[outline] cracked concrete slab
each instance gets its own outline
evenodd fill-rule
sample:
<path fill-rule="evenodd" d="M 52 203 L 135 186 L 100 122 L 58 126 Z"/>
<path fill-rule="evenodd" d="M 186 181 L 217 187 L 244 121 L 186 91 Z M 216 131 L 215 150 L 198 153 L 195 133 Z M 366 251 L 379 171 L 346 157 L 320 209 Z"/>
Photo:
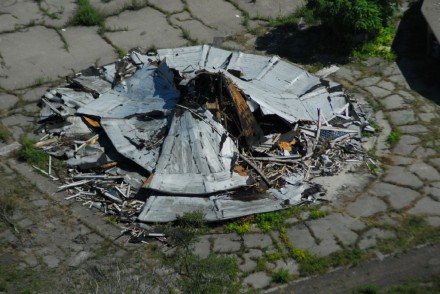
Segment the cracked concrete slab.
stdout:
<path fill-rule="evenodd" d="M 17 97 L 13 95 L 2 93 L 0 93 L 0 110 L 6 110 L 14 105 L 19 100 L 18 97 Z"/>
<path fill-rule="evenodd" d="M 255 289 L 260 289 L 265 287 L 269 285 L 271 281 L 271 277 L 268 276 L 266 272 L 257 272 L 252 274 L 251 274 L 248 276 L 243 280 L 243 284 L 245 284 L 249 285 Z"/>
<path fill-rule="evenodd" d="M 440 202 L 432 200 L 432 199 L 426 197 L 421 199 L 416 203 L 414 207 L 408 210 L 408 213 L 412 214 L 421 215 L 440 215 Z"/>
<path fill-rule="evenodd" d="M 15 22 L 7 23 L 9 28 L 12 24 L 14 27 L 28 25 L 42 20 L 42 16 L 39 9 L 37 1 L 21 0 L 2 0 L 0 3 L 0 11 L 7 14 L 0 15 L 0 18 L 8 14 L 13 17 L 13 22 L 15 19 Z M 0 31 L 7 31 L 2 27 L 0 27 Z M 10 17 L 6 17 L 10 20 Z"/>
<path fill-rule="evenodd" d="M 402 108 L 406 106 L 406 104 L 404 100 L 401 96 L 397 95 L 392 95 L 387 97 L 381 101 L 383 103 L 386 110 L 393 110 Z"/>
<path fill-rule="evenodd" d="M 416 120 L 415 115 L 413 110 L 401 110 L 399 111 L 394 111 L 389 113 L 389 115 L 391 122 L 392 123 L 397 126 L 416 123 Z"/>
<path fill-rule="evenodd" d="M 205 44 L 213 44 L 213 38 L 217 36 L 218 31 L 207 27 L 203 25 L 197 20 L 192 19 L 187 11 L 181 13 L 172 15 L 170 18 L 172 23 L 177 25 L 181 27 L 186 30 L 189 34 L 191 39 L 195 39 Z"/>
<path fill-rule="evenodd" d="M 307 227 L 303 224 L 300 224 L 287 229 L 286 230 L 286 234 L 291 242 L 295 245 L 293 246 L 303 249 L 308 249 L 316 245 L 315 241 L 313 237 L 310 233 Z"/>
<path fill-rule="evenodd" d="M 436 181 L 440 181 L 440 174 L 436 169 L 429 165 L 423 162 L 419 161 L 410 166 L 409 170 L 415 174 L 421 179 L 430 182 Z"/>
<path fill-rule="evenodd" d="M 97 35 L 98 27 L 70 27 L 63 32 L 62 32 L 68 44 L 69 56 L 69 60 L 75 61 L 79 64 L 74 67 L 74 69 L 78 70 L 87 68 L 96 64 L 101 65 L 110 63 L 117 59 L 117 55 L 112 47 Z M 65 67 L 65 71 L 68 72 L 69 68 Z"/>
<path fill-rule="evenodd" d="M 241 247 L 240 237 L 236 234 L 220 234 L 215 236 L 214 241 L 213 251 L 223 253 L 234 252 L 238 251 Z"/>
<path fill-rule="evenodd" d="M 419 192 L 408 188 L 401 187 L 394 185 L 386 183 L 379 183 L 372 188 L 372 192 L 376 195 L 380 197 L 387 197 L 390 204 L 393 208 L 398 210 L 408 206 L 417 198 L 420 196 Z"/>
<path fill-rule="evenodd" d="M 402 135 L 400 139 L 394 147 L 393 149 L 393 153 L 403 155 L 409 155 L 413 152 L 420 140 L 418 137 L 409 135 Z"/>
<path fill-rule="evenodd" d="M 243 238 L 244 245 L 248 248 L 261 248 L 268 247 L 272 244 L 272 240 L 269 235 L 265 234 L 246 234 Z"/>
<path fill-rule="evenodd" d="M 274 18 L 285 16 L 292 14 L 299 6 L 305 5 L 305 1 L 301 0 L 293 0 L 295 1 L 287 0 L 260 0 L 256 1 L 242 0 L 237 1 L 240 8 L 248 12 L 251 17 Z"/>
<path fill-rule="evenodd" d="M 420 179 L 410 172 L 405 169 L 407 168 L 396 166 L 390 168 L 387 175 L 384 177 L 384 181 L 387 182 L 401 186 L 405 187 L 406 186 L 414 189 L 418 189 L 422 187 L 423 187 L 423 183 Z"/>
<path fill-rule="evenodd" d="M 387 211 L 387 206 L 385 202 L 378 198 L 365 195 L 363 195 L 357 198 L 355 202 L 349 204 L 346 208 L 347 212 L 351 214 L 356 217 L 360 216 L 361 217 L 366 217 L 371 216 L 377 213 Z"/>
<path fill-rule="evenodd" d="M 107 32 L 106 35 L 111 41 L 115 45 L 127 51 L 132 48 L 137 47 L 147 48 L 154 46 L 157 48 L 176 47 L 184 45 L 187 41 L 181 36 L 182 32 L 168 24 L 163 14 L 158 11 L 148 7 L 137 11 L 127 11 L 123 12 L 117 16 L 107 18 L 106 26 L 112 29 L 123 29 L 123 31 Z"/>
<path fill-rule="evenodd" d="M 239 32 L 243 30 L 243 26 L 241 25 L 243 18 L 240 11 L 235 8 L 232 4 L 225 1 L 215 0 L 207 0 L 203 1 L 193 0 L 188 0 L 187 2 L 192 13 L 198 17 L 206 24 L 218 30 L 218 36 L 224 36 L 232 34 Z M 213 6 L 216 9 L 212 9 Z"/>
<path fill-rule="evenodd" d="M 184 8 L 184 5 L 182 1 L 180 0 L 169 0 L 165 1 L 161 0 L 149 0 L 149 4 L 150 4 L 156 7 L 169 13 L 181 12 Z"/>
<path fill-rule="evenodd" d="M 41 9 L 47 11 L 47 13 L 39 11 L 43 16 L 43 20 L 46 25 L 57 27 L 64 27 L 69 21 L 73 16 L 77 8 L 77 1 L 73 0 L 65 0 L 61 1 L 57 0 L 45 0 L 40 2 Z"/>
<path fill-rule="evenodd" d="M 414 125 L 408 125 L 398 126 L 398 128 L 402 133 L 407 134 L 414 134 L 425 133 L 429 131 L 429 129 L 422 125 L 416 124 Z"/>

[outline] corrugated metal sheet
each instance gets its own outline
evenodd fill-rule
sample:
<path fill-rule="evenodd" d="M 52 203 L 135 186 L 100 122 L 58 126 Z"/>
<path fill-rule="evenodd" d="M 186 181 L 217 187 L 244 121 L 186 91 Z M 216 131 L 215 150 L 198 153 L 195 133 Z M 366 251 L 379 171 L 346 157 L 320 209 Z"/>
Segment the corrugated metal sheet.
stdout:
<path fill-rule="evenodd" d="M 147 120 L 135 117 L 130 119 L 101 119 L 101 125 L 111 141 L 113 145 L 120 154 L 129 159 L 148 171 L 153 172 L 157 162 L 167 125 L 167 118 L 162 118 Z"/>
<path fill-rule="evenodd" d="M 234 156 L 237 150 L 230 137 L 223 137 L 212 129 L 210 125 L 215 126 L 216 130 L 225 133 L 223 126 L 215 121 L 209 111 L 200 110 L 200 114 L 205 117 L 209 124 L 202 120 L 194 117 L 192 113 L 188 111 L 174 115 L 168 134 L 162 146 L 160 157 L 155 170 L 153 178 L 149 186 L 152 190 L 175 194 L 208 194 L 232 189 L 245 186 L 248 177 L 239 175 L 231 170 Z"/>

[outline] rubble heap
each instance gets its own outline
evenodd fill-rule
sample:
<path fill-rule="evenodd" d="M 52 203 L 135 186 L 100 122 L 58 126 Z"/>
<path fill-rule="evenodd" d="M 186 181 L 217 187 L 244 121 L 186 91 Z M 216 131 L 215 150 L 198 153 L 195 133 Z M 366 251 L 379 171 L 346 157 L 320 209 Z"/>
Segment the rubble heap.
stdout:
<path fill-rule="evenodd" d="M 216 221 L 283 209 L 289 206 L 312 201 L 322 196 L 324 189 L 308 181 L 314 177 L 338 173 L 346 162 L 371 160 L 360 145 L 361 131 L 374 131 L 367 123 L 368 117 L 357 103 L 347 95 L 339 84 L 323 80 L 280 58 L 233 52 L 204 45 L 200 46 L 160 50 L 146 55 L 134 50 L 123 59 L 98 69 L 92 68 L 79 73 L 63 87 L 47 91 L 41 101 L 41 128 L 46 134 L 36 145 L 52 156 L 65 160 L 69 168 L 68 180 L 59 189 L 72 192 L 68 198 L 83 201 L 85 205 L 119 216 L 122 222 L 167 222 L 188 211 L 201 210 L 205 213 L 207 221 Z"/>

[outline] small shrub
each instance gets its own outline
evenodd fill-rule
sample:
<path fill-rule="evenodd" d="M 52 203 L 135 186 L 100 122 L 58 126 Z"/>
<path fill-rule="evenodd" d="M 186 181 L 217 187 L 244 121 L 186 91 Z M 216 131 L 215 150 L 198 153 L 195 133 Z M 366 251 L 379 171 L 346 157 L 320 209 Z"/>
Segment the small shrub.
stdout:
<path fill-rule="evenodd" d="M 394 131 L 393 129 L 387 138 L 386 141 L 391 146 L 398 142 L 400 140 L 401 134 L 400 130 L 396 129 Z"/>
<path fill-rule="evenodd" d="M 287 283 L 291 278 L 291 276 L 288 270 L 286 269 L 281 268 L 272 275 L 272 281 L 276 282 L 277 283 Z"/>
<path fill-rule="evenodd" d="M 352 54 L 356 58 L 363 60 L 369 57 L 380 57 L 384 58 L 388 60 L 394 60 L 396 57 L 395 53 L 391 49 L 392 44 L 395 34 L 395 29 L 391 26 L 380 29 L 377 37 L 371 41 L 365 43 L 359 47 L 353 50 Z"/>
<path fill-rule="evenodd" d="M 78 7 L 72 19 L 72 24 L 74 25 L 93 26 L 103 26 L 105 21 L 105 18 L 103 14 L 92 6 L 88 0 L 78 0 Z"/>

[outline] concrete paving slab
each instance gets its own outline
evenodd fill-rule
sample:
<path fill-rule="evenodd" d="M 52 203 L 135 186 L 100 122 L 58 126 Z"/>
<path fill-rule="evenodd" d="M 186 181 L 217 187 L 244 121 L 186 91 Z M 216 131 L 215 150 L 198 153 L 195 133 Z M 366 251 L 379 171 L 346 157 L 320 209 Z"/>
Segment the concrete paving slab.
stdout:
<path fill-rule="evenodd" d="M 19 23 L 19 19 L 18 21 L 13 15 L 8 13 L 5 13 L 0 15 L 0 33 L 3 32 L 14 31 Z"/>
<path fill-rule="evenodd" d="M 267 273 L 263 272 L 257 272 L 248 276 L 243 280 L 243 284 L 249 285 L 253 288 L 256 289 L 260 289 L 265 287 L 269 285 L 271 281 L 271 277 L 268 276 Z"/>
<path fill-rule="evenodd" d="M 361 76 L 361 72 L 357 70 L 342 66 L 340 69 L 330 76 L 333 76 L 337 79 L 341 79 L 346 80 L 352 82 L 357 79 Z"/>
<path fill-rule="evenodd" d="M 387 239 L 395 237 L 395 233 L 392 231 L 375 228 L 372 228 L 363 234 L 362 238 L 359 243 L 358 245 L 359 249 L 364 250 L 375 246 L 377 242 L 378 239 Z"/>
<path fill-rule="evenodd" d="M 39 9 L 37 1 L 25 0 L 2 0 L 0 3 L 0 11 L 12 15 L 15 20 L 14 26 L 18 26 L 27 25 L 32 23 L 41 21 L 43 19 Z M 5 31 L 4 27 L 0 27 L 0 31 Z"/>
<path fill-rule="evenodd" d="M 307 224 L 313 233 L 315 237 L 323 241 L 316 246 L 314 246 L 309 250 L 324 253 L 326 249 L 322 246 L 329 246 L 328 252 L 335 250 L 337 250 L 337 246 L 332 245 L 333 241 L 332 241 L 335 237 L 346 246 L 352 245 L 356 242 L 358 235 L 352 230 L 360 230 L 364 228 L 365 224 L 358 219 L 353 218 L 347 215 L 336 213 L 338 214 L 333 214 L 321 219 L 308 221 Z"/>
<path fill-rule="evenodd" d="M 392 123 L 397 126 L 408 124 L 412 124 L 416 122 L 414 111 L 410 110 L 402 110 L 398 111 L 394 111 L 389 113 L 390 118 L 391 122 Z"/>
<path fill-rule="evenodd" d="M 404 187 L 410 187 L 408 188 L 418 189 L 422 187 L 423 187 L 423 182 L 417 177 L 412 173 L 406 170 L 406 168 L 402 167 L 394 166 L 396 167 L 391 167 L 388 171 L 387 175 L 384 177 L 384 181 Z"/>
<path fill-rule="evenodd" d="M 35 102 L 39 101 L 47 90 L 47 87 L 38 87 L 34 88 L 31 88 L 24 93 L 22 97 L 23 100 L 27 102 Z"/>
<path fill-rule="evenodd" d="M 431 159 L 430 162 L 431 163 L 438 169 L 440 170 L 440 158 L 433 158 L 435 159 Z"/>
<path fill-rule="evenodd" d="M 3 119 L 1 123 L 5 126 L 11 127 L 9 126 L 19 125 L 22 127 L 33 126 L 35 123 L 35 118 L 27 116 L 20 114 L 15 114 L 17 115 L 10 116 Z"/>
<path fill-rule="evenodd" d="M 402 166 L 410 165 L 414 160 L 414 158 L 401 156 L 397 155 L 396 155 L 392 157 L 392 158 L 394 165 L 404 165 Z"/>
<path fill-rule="evenodd" d="M 387 210 L 387 206 L 385 202 L 378 198 L 365 195 L 360 196 L 355 202 L 351 203 L 347 206 L 346 211 L 356 217 L 366 217 L 371 216 L 377 213 L 382 212 Z"/>
<path fill-rule="evenodd" d="M 192 13 L 202 20 L 204 23 L 218 30 L 218 36 L 225 36 L 240 32 L 244 29 L 240 22 L 244 21 L 240 11 L 235 8 L 232 4 L 225 1 L 217 0 L 207 0 L 203 1 L 195 0 L 188 0 L 187 2 Z"/>
<path fill-rule="evenodd" d="M 297 262 L 291 259 L 287 260 L 277 260 L 276 263 L 274 270 L 277 271 L 281 269 L 288 270 L 291 276 L 292 275 L 299 275 L 299 266 Z"/>
<path fill-rule="evenodd" d="M 0 39 L 0 48 L 7 68 L 4 72 L 4 75 L 0 76 L 0 86 L 7 89 L 14 89 L 27 86 L 34 83 L 38 79 L 55 79 L 65 71 L 60 65 L 66 61 L 68 55 L 63 48 L 63 44 L 60 39 L 55 30 L 39 26 L 28 28 L 27 31 L 2 35 Z"/>
<path fill-rule="evenodd" d="M 421 161 L 419 161 L 410 166 L 409 170 L 415 174 L 421 179 L 429 182 L 440 181 L 440 174 L 436 169 L 429 165 Z"/>
<path fill-rule="evenodd" d="M 393 110 L 403 108 L 407 106 L 404 100 L 401 96 L 397 95 L 392 95 L 387 97 L 381 101 L 383 103 L 386 110 Z"/>
<path fill-rule="evenodd" d="M 240 264 L 239 267 L 241 271 L 248 272 L 254 270 L 257 265 L 256 261 L 253 260 L 253 258 L 257 258 L 262 256 L 263 253 L 260 250 L 252 249 L 248 251 L 250 252 L 245 253 L 242 255 L 243 259 L 243 263 Z"/>
<path fill-rule="evenodd" d="M 322 239 L 320 243 L 308 249 L 308 251 L 309 251 L 317 255 L 322 257 L 327 256 L 340 250 L 341 250 L 341 248 L 336 240 L 334 236 L 329 236 L 324 238 L 326 239 Z"/>
<path fill-rule="evenodd" d="M 433 200 L 427 197 L 420 199 L 417 203 L 416 203 L 414 207 L 408 210 L 408 213 L 412 214 L 421 215 L 440 215 L 440 202 L 436 201 Z"/>
<path fill-rule="evenodd" d="M 389 75 L 388 80 L 389 80 L 393 82 L 406 89 L 410 90 L 411 88 L 408 83 L 406 79 L 403 75 L 399 74 L 394 75 L 390 76 Z"/>
<path fill-rule="evenodd" d="M 6 110 L 10 108 L 17 102 L 18 102 L 19 98 L 13 95 L 2 93 L 0 93 L 0 110 Z"/>
<path fill-rule="evenodd" d="M 417 137 L 408 135 L 402 135 L 400 139 L 394 147 L 393 149 L 393 153 L 403 155 L 410 155 L 420 141 L 421 140 Z"/>
<path fill-rule="evenodd" d="M 191 18 L 187 11 L 171 16 L 171 22 L 181 27 L 186 30 L 189 34 L 191 39 L 195 39 L 204 44 L 213 44 L 213 38 L 221 34 L 218 34 L 218 31 L 207 27 L 203 25 L 198 21 Z"/>
<path fill-rule="evenodd" d="M 305 1 L 301 0 L 296 0 L 292 1 L 288 0 L 260 0 L 256 1 L 242 0 L 237 1 L 240 8 L 248 12 L 251 17 L 274 18 L 282 16 L 286 16 L 292 14 L 299 6 L 305 5 Z"/>
<path fill-rule="evenodd" d="M 380 197 L 387 197 L 388 200 L 392 208 L 399 210 L 405 207 L 410 206 L 413 201 L 420 196 L 419 192 L 408 188 L 405 188 L 390 184 L 386 183 L 379 183 L 373 187 L 372 192 L 376 195 Z"/>
<path fill-rule="evenodd" d="M 137 47 L 147 48 L 154 46 L 157 48 L 162 48 L 182 46 L 188 42 L 181 36 L 182 32 L 179 30 L 170 26 L 167 22 L 163 14 L 151 8 L 146 8 L 136 11 L 126 11 L 117 16 L 108 18 L 106 23 L 109 28 L 126 28 L 128 31 L 112 32 L 106 33 L 106 36 L 117 46 L 127 51 L 132 48 Z"/>
<path fill-rule="evenodd" d="M 214 237 L 214 242 L 213 251 L 216 252 L 224 253 L 235 252 L 241 249 L 241 244 L 240 237 L 236 234 L 219 234 Z"/>
<path fill-rule="evenodd" d="M 419 134 L 428 132 L 429 130 L 428 128 L 422 125 L 416 124 L 414 125 L 408 125 L 398 126 L 397 128 L 404 134 Z"/>
<path fill-rule="evenodd" d="M 147 1 L 152 5 L 159 8 L 160 9 L 168 12 L 171 13 L 179 12 L 183 10 L 184 8 L 183 2 L 180 0 L 169 0 L 165 1 L 161 0 L 151 0 Z"/>
<path fill-rule="evenodd" d="M 427 122 L 428 123 L 432 121 L 432 120 L 437 118 L 438 116 L 434 113 L 418 113 L 419 118 L 424 122 Z"/>
<path fill-rule="evenodd" d="M 360 87 L 368 87 L 377 84 L 381 79 L 380 77 L 372 76 L 373 77 L 368 77 L 356 82 L 356 84 Z"/>
<path fill-rule="evenodd" d="M 308 249 L 316 245 L 315 241 L 313 237 L 310 233 L 307 227 L 303 224 L 300 224 L 287 229 L 286 230 L 286 234 L 289 239 L 289 241 L 293 243 L 295 247 L 297 247 L 303 249 Z"/>
<path fill-rule="evenodd" d="M 21 149 L 22 145 L 20 143 L 16 142 L 15 142 L 8 145 L 2 146 L 0 149 L 0 156 L 4 156 L 4 157 L 8 156 L 14 152 L 20 149 Z"/>
<path fill-rule="evenodd" d="M 125 4 L 130 4 L 130 1 L 124 0 L 117 0 L 105 1 L 105 2 L 101 0 L 89 0 L 90 4 L 96 9 L 102 13 L 106 15 L 110 15 L 116 13 L 117 13 L 123 9 Z"/>
<path fill-rule="evenodd" d="M 426 220 L 429 225 L 435 227 L 440 227 L 440 217 L 427 217 Z"/>
<path fill-rule="evenodd" d="M 46 264 L 49 268 L 54 268 L 58 267 L 60 261 L 56 256 L 52 255 L 45 255 L 47 256 L 43 256 L 42 259 Z"/>
<path fill-rule="evenodd" d="M 265 234 L 246 234 L 243 238 L 243 240 L 245 247 L 250 248 L 263 248 L 272 245 L 272 240 L 269 235 Z"/>
<path fill-rule="evenodd" d="M 377 86 L 370 86 L 365 88 L 365 90 L 366 90 L 373 96 L 377 98 L 382 98 L 387 96 L 391 94 L 391 92 L 387 90 L 381 88 Z"/>
<path fill-rule="evenodd" d="M 386 81 L 382 81 L 378 83 L 377 86 L 386 90 L 391 91 L 391 92 L 395 90 L 395 85 L 393 83 Z"/>
<path fill-rule="evenodd" d="M 46 25 L 57 27 L 65 27 L 65 26 L 73 16 L 76 11 L 77 7 L 77 0 L 65 0 L 61 1 L 57 0 L 45 0 L 40 2 L 40 6 L 42 10 L 46 10 L 50 15 L 45 14 L 44 12 L 40 12 L 43 16 L 43 20 Z"/>
<path fill-rule="evenodd" d="M 424 192 L 428 195 L 429 195 L 435 199 L 435 200 L 440 201 L 440 182 L 434 182 L 436 183 L 432 183 L 428 186 L 424 187 Z"/>
<path fill-rule="evenodd" d="M 112 46 L 105 42 L 97 33 L 99 27 L 68 27 L 63 33 L 64 36 L 68 44 L 69 52 L 69 60 L 64 68 L 67 74 L 71 66 L 76 71 L 84 69 L 96 64 L 101 65 L 110 63 L 116 60 L 118 56 Z M 73 65 L 75 61 L 77 64 Z"/>
<path fill-rule="evenodd" d="M 210 250 L 211 244 L 209 240 L 211 237 L 210 235 L 208 235 L 200 237 L 199 241 L 194 245 L 194 253 L 199 256 L 203 258 L 206 258 L 210 254 Z"/>

